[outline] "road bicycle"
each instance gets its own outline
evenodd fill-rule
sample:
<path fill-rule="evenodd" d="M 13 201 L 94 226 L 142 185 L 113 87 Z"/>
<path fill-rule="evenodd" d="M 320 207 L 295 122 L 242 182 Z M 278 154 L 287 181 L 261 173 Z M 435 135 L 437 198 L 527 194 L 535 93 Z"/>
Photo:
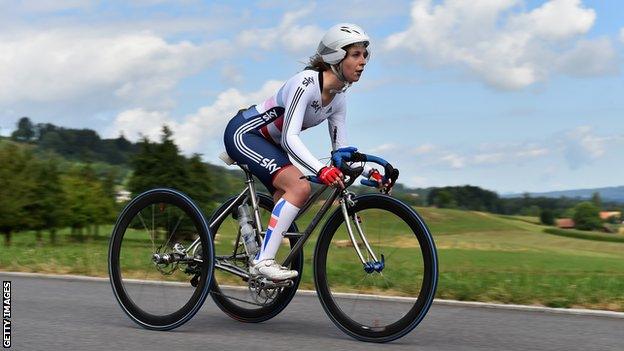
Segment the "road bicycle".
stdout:
<path fill-rule="evenodd" d="M 176 328 L 190 319 L 199 309 L 209 294 L 220 309 L 234 319 L 244 322 L 262 322 L 277 316 L 292 300 L 301 281 L 304 263 L 304 246 L 332 206 L 337 207 L 326 220 L 316 240 L 313 257 L 313 273 L 314 283 L 321 305 L 334 324 L 345 333 L 359 340 L 373 342 L 388 342 L 406 335 L 422 321 L 432 304 L 437 285 L 438 271 L 437 254 L 432 236 L 424 221 L 414 209 L 388 194 L 399 173 L 387 161 L 371 155 L 338 152 L 333 154 L 332 161 L 345 175 L 344 188 L 319 187 L 301 209 L 295 221 L 284 235 L 285 243 L 275 259 L 284 266 L 300 272 L 296 278 L 283 281 L 271 281 L 259 276 L 250 276 L 248 268 L 250 258 L 246 251 L 238 215 L 240 206 L 247 206 L 251 215 L 257 246 L 262 244 L 274 202 L 270 196 L 256 191 L 254 178 L 245 165 L 238 165 L 245 173 L 245 187 L 238 196 L 232 197 L 215 210 L 208 222 L 189 197 L 175 190 L 162 188 L 150 190 L 137 196 L 123 210 L 113 230 L 109 251 L 109 275 L 115 296 L 125 313 L 138 324 L 148 329 L 165 330 Z M 349 188 L 361 174 L 365 162 L 375 163 L 384 168 L 387 185 L 381 188 L 381 192 L 356 196 Z M 301 223 L 305 217 L 310 223 L 301 232 L 296 223 Z M 236 164 L 224 153 L 221 157 L 228 165 Z M 378 186 L 374 181 L 361 180 L 362 185 Z M 329 188 L 331 192 L 324 202 L 319 200 Z M 308 181 L 320 183 L 316 177 L 307 176 Z"/>

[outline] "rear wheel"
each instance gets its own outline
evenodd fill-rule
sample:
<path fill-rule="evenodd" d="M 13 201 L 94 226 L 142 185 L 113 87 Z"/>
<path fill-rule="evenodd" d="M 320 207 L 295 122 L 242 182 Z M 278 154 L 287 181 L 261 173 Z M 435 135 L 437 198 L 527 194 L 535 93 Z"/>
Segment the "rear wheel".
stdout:
<path fill-rule="evenodd" d="M 250 288 L 249 281 L 225 269 L 248 272 L 248 258 L 241 242 L 236 245 L 240 227 L 236 217 L 237 206 L 233 206 L 231 210 L 217 222 L 214 222 L 236 198 L 231 198 L 215 211 L 210 221 L 212 231 L 214 234 L 216 258 L 217 263 L 212 281 L 211 296 L 221 310 L 234 319 L 244 322 L 263 322 L 277 315 L 287 306 L 294 296 L 300 281 L 303 267 L 303 256 L 300 252 L 292 260 L 289 268 L 298 271 L 300 275 L 292 280 L 292 286 L 261 289 Z M 271 197 L 265 194 L 258 193 L 258 200 L 263 228 L 266 228 L 274 205 Z M 287 256 L 290 247 L 294 246 L 298 239 L 293 237 L 288 239 L 288 245 L 282 244 L 276 258 L 277 263 L 281 261 Z M 298 232 L 296 225 L 293 223 L 287 232 Z M 251 210 L 251 200 L 248 204 Z"/>
<path fill-rule="evenodd" d="M 334 212 L 322 230 L 315 249 L 314 277 L 319 298 L 324 309 L 335 324 L 348 335 L 363 341 L 386 342 L 400 338 L 415 328 L 423 319 L 432 303 L 437 283 L 437 258 L 434 242 L 426 225 L 412 208 L 389 196 L 377 194 L 355 197 L 355 205 L 348 210 L 349 219 L 359 246 L 366 262 L 375 262 L 358 235 L 356 227 L 360 226 L 377 259 L 377 263 L 383 261 L 383 269 L 366 271 L 348 235 L 343 214 L 340 209 Z"/>
<path fill-rule="evenodd" d="M 119 217 L 112 233 L 109 249 L 109 275 L 115 297 L 124 311 L 133 321 L 148 329 L 165 330 L 176 328 L 192 318 L 202 305 L 208 293 L 213 269 L 213 248 L 208 227 L 202 213 L 189 197 L 173 189 L 154 189 L 139 195 L 126 206 Z"/>

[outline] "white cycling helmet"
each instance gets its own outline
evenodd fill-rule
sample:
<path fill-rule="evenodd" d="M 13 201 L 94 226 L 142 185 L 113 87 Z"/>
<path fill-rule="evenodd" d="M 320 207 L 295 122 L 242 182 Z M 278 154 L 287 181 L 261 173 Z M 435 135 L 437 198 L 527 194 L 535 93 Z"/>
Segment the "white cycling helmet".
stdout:
<path fill-rule="evenodd" d="M 344 47 L 357 43 L 362 43 L 368 49 L 370 39 L 363 29 L 356 25 L 347 23 L 341 23 L 330 28 L 323 37 L 320 42 L 317 49 L 317 55 L 321 57 L 324 62 L 330 65 L 331 69 L 338 78 L 344 85 L 342 89 L 336 90 L 331 90 L 332 93 L 344 93 L 353 84 L 346 80 L 342 72 L 342 68 L 340 62 L 345 58 L 347 53 Z M 366 57 L 366 62 L 368 62 L 370 56 L 370 52 Z"/>
<path fill-rule="evenodd" d="M 323 61 L 328 64 L 333 65 L 337 64 L 346 56 L 346 52 L 343 48 L 348 45 L 362 42 L 366 48 L 369 44 L 370 39 L 363 29 L 356 25 L 347 23 L 341 23 L 330 28 L 323 37 L 317 48 L 317 54 L 322 57 Z"/>

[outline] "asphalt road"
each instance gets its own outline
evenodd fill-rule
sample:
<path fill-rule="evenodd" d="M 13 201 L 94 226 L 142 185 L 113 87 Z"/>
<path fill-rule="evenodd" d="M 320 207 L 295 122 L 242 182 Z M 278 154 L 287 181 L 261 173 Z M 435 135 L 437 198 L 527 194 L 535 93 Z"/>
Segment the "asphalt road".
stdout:
<path fill-rule="evenodd" d="M 399 340 L 385 344 L 363 343 L 350 338 L 335 327 L 325 314 L 316 296 L 298 295 L 281 314 L 268 322 L 257 324 L 246 324 L 234 321 L 221 312 L 208 297 L 204 306 L 192 320 L 178 329 L 167 332 L 150 331 L 140 328 L 125 315 L 117 304 L 108 281 L 78 281 L 43 278 L 7 276 L 0 273 L 2 280 L 12 280 L 12 350 L 19 350 L 294 350 L 451 350 L 624 350 L 624 319 L 619 318 L 558 314 L 471 307 L 462 307 L 434 304 L 424 321 L 411 333 Z"/>

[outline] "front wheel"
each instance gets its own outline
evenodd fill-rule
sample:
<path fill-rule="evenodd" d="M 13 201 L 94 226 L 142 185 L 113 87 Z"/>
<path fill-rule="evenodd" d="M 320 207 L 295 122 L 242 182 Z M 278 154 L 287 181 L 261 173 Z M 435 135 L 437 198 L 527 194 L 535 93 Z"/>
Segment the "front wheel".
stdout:
<path fill-rule="evenodd" d="M 118 219 L 111 237 L 109 249 L 109 275 L 115 297 L 126 314 L 134 321 L 146 329 L 165 330 L 176 328 L 190 319 L 201 307 L 208 293 L 214 265 L 212 241 L 208 226 L 202 213 L 189 197 L 175 190 L 162 188 L 150 190 L 137 196 L 124 209 Z"/>
<path fill-rule="evenodd" d="M 438 272 L 436 251 L 432 236 L 424 222 L 412 208 L 389 196 L 377 194 L 370 194 L 354 198 L 356 204 L 348 209 L 349 221 L 366 262 L 375 262 L 358 234 L 357 226 L 360 227 L 379 263 L 383 261 L 381 270 L 366 270 L 358 256 L 348 234 L 344 216 L 340 209 L 334 212 L 325 225 L 319 237 L 315 250 L 314 275 L 317 292 L 324 310 L 335 324 L 347 334 L 359 340 L 373 342 L 388 342 L 404 336 L 420 323 L 432 304 L 436 289 Z"/>

